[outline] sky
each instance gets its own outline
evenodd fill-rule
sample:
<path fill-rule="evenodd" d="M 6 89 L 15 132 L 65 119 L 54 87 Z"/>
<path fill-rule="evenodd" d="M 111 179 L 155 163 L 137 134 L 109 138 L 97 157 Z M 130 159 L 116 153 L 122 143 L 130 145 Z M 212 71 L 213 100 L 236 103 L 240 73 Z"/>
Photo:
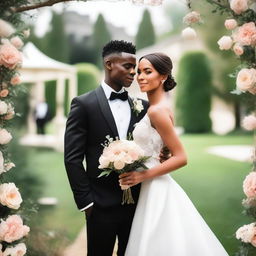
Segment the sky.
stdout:
<path fill-rule="evenodd" d="M 71 2 L 64 4 L 57 4 L 51 8 L 57 11 L 61 11 L 64 5 L 67 10 L 71 11 L 75 11 L 80 14 L 84 14 L 88 15 L 93 23 L 96 19 L 99 13 L 102 13 L 105 19 L 109 22 L 119 27 L 124 27 L 127 33 L 131 35 L 135 35 L 137 31 L 138 25 L 141 22 L 142 14 L 145 8 L 149 9 L 155 28 L 157 34 L 160 34 L 166 31 L 169 31 L 171 27 L 170 20 L 167 19 L 164 9 L 168 4 L 184 4 L 185 0 L 164 0 L 163 5 L 159 6 L 153 6 L 137 5 L 127 1 L 121 1 L 117 2 L 113 1 L 103 1 L 93 0 L 95 1 L 81 2 Z M 43 35 L 49 27 L 49 23 L 51 18 L 50 8 L 41 8 L 37 15 L 36 24 L 37 30 L 36 32 L 37 36 L 43 36 Z"/>

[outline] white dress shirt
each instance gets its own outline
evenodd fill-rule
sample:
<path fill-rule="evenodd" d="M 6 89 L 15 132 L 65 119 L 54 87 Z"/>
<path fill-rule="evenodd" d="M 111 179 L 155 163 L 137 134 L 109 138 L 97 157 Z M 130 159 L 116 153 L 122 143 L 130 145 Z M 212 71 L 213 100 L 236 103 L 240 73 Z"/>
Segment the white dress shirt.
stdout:
<path fill-rule="evenodd" d="M 120 139 L 126 139 L 127 137 L 127 133 L 130 121 L 131 115 L 131 109 L 128 100 L 124 101 L 117 99 L 113 100 L 109 100 L 111 93 L 111 92 L 121 93 L 125 91 L 123 87 L 119 92 L 117 92 L 114 90 L 108 85 L 103 81 L 102 81 L 101 85 L 108 101 L 112 114 L 114 118 L 118 133 Z M 87 209 L 92 206 L 93 206 L 93 202 L 88 205 L 79 211 L 83 211 Z"/>
<path fill-rule="evenodd" d="M 130 121 L 131 115 L 131 109 L 128 100 L 124 101 L 117 99 L 113 100 L 109 100 L 111 93 L 111 92 L 121 93 L 125 91 L 123 87 L 119 92 L 117 92 L 114 90 L 103 81 L 101 85 L 108 100 L 109 105 L 115 121 L 118 132 L 119 138 L 122 139 L 126 139 L 127 137 L 127 133 Z"/>

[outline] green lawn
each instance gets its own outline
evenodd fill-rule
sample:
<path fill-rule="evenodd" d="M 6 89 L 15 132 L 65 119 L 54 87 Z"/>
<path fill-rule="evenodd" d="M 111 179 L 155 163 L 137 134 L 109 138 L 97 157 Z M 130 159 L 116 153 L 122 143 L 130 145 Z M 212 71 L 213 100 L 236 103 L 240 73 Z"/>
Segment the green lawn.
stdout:
<path fill-rule="evenodd" d="M 252 143 L 252 135 L 238 135 L 218 136 L 210 134 L 208 135 L 183 135 L 181 138 L 188 155 L 188 165 L 172 174 L 176 181 L 182 186 L 208 224 L 220 240 L 230 255 L 234 253 L 239 243 L 234 236 L 236 229 L 242 225 L 251 222 L 248 218 L 241 213 L 243 209 L 241 205 L 241 201 L 244 197 L 242 189 L 242 183 L 245 177 L 250 170 L 251 164 L 247 163 L 235 161 L 209 154 L 205 151 L 207 147 L 217 145 L 239 145 Z M 63 162 L 63 154 L 44 149 L 44 150 L 31 149 L 30 165 L 34 168 L 34 172 L 38 174 L 45 181 L 44 196 L 50 196 L 57 197 L 59 201 L 58 205 L 52 210 L 46 210 L 41 222 L 46 230 L 53 230 L 58 229 L 65 233 L 69 239 L 74 239 L 83 226 L 85 222 L 84 214 L 79 212 L 76 208 L 66 175 Z"/>

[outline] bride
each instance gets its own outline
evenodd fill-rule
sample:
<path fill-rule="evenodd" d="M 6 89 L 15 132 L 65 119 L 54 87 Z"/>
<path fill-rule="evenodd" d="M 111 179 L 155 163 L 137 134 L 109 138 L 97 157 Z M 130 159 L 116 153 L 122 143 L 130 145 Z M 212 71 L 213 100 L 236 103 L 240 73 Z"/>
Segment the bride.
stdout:
<path fill-rule="evenodd" d="M 142 92 L 146 92 L 150 105 L 146 115 L 136 126 L 133 133 L 134 141 L 145 150 L 145 154 L 151 156 L 146 165 L 149 169 L 142 171 L 136 171 L 125 173 L 120 175 L 120 184 L 132 186 L 142 183 L 139 199 L 133 221 L 125 256 L 227 256 L 228 254 L 200 215 L 186 194 L 168 173 L 183 167 L 187 162 L 187 158 L 182 145 L 174 130 L 173 117 L 166 101 L 166 92 L 174 88 L 176 84 L 171 74 L 172 67 L 172 63 L 169 57 L 161 53 L 154 53 L 143 56 L 139 61 L 137 80 Z M 159 162 L 158 158 L 160 150 L 165 144 L 171 152 L 171 157 L 163 163 Z"/>

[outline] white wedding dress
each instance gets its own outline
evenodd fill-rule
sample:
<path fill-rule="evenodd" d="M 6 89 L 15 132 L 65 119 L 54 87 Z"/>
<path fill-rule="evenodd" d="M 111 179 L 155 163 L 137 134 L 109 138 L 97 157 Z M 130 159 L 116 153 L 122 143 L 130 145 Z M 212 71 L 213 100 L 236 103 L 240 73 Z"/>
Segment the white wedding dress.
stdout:
<path fill-rule="evenodd" d="M 142 183 L 139 199 L 136 210 L 125 255 L 126 256 L 228 256 L 226 251 L 200 215 L 186 194 L 170 175 L 167 174 Z M 133 135 L 135 142 L 145 150 L 145 154 L 152 156 L 145 165 L 149 168 L 159 164 L 158 156 L 163 145 L 160 135 L 151 125 L 147 113 L 144 118 L 137 124 L 134 130 Z"/>

